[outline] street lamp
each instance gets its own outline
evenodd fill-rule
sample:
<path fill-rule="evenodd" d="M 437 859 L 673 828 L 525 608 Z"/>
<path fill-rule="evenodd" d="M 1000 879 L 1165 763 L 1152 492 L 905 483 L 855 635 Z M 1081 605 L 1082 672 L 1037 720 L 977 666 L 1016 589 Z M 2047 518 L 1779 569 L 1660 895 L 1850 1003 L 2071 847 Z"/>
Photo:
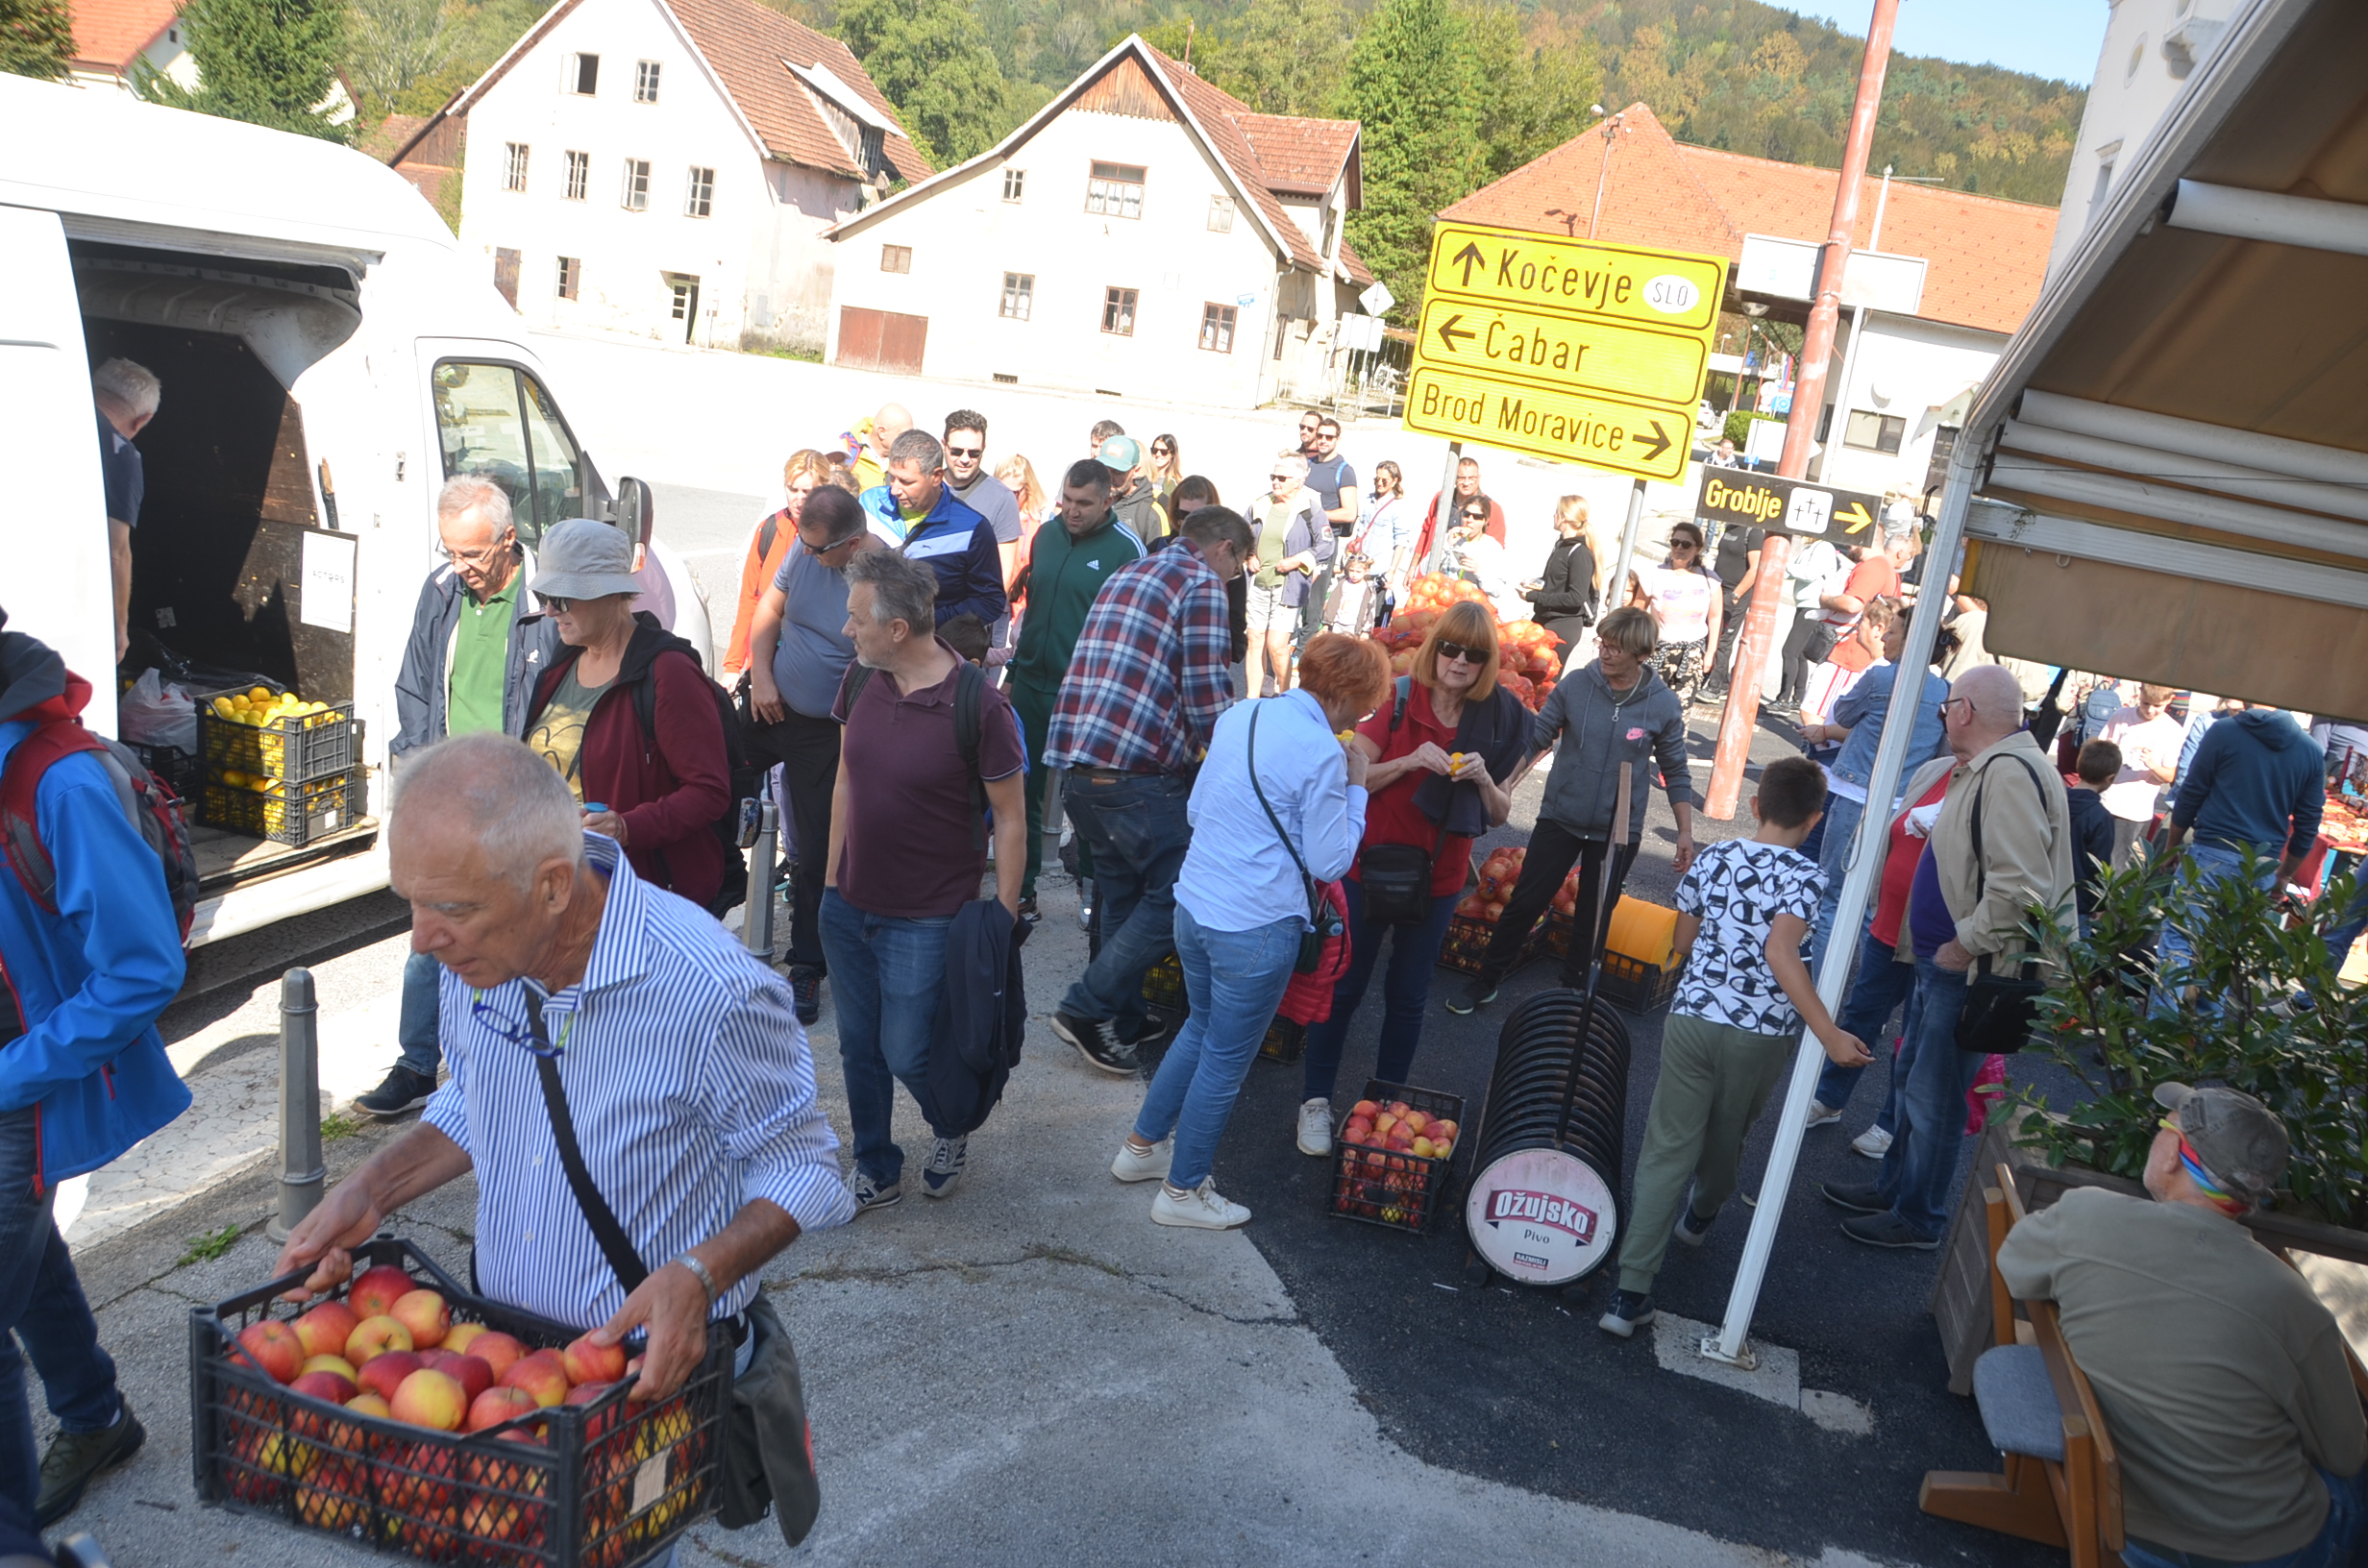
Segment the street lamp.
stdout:
<path fill-rule="evenodd" d="M 1624 111 L 1602 120 L 1600 128 L 1606 141 L 1599 169 L 1598 186 L 1591 218 L 1590 235 L 1591 241 L 1596 237 L 1608 177 L 1610 160 L 1617 134 L 1624 129 Z M 1592 112 L 1602 117 L 1605 112 L 1602 105 L 1591 105 Z"/>

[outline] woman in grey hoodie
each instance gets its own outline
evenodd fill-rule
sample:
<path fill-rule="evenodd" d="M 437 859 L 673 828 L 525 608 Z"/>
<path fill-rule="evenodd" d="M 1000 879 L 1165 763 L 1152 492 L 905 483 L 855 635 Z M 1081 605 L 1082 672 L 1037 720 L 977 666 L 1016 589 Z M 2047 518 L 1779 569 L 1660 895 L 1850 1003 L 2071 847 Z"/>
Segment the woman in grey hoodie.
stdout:
<path fill-rule="evenodd" d="M 1693 858 L 1691 785 L 1683 705 L 1646 664 L 1656 648 L 1657 627 L 1649 612 L 1628 605 L 1606 615 L 1596 629 L 1597 660 L 1569 666 L 1533 723 L 1533 754 L 1561 743 L 1515 891 L 1503 911 L 1478 970 L 1462 994 L 1445 1002 L 1449 1011 L 1467 1015 L 1492 1001 L 1533 926 L 1575 863 L 1580 869 L 1573 937 L 1566 962 L 1565 984 L 1582 985 L 1604 935 L 1594 922 L 1599 882 L 1610 864 L 1606 909 L 1614 906 L 1640 842 L 1653 768 L 1657 763 L 1677 824 L 1674 872 L 1682 876 Z M 1612 845 L 1622 762 L 1632 765 L 1626 842 Z"/>

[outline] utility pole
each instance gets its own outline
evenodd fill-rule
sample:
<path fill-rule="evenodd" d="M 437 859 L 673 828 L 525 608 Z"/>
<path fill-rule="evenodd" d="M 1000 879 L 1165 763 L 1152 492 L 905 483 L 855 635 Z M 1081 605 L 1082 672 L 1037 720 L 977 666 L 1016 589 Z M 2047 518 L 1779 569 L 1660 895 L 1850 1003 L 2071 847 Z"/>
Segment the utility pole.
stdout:
<path fill-rule="evenodd" d="M 1789 478 L 1804 478 L 1821 408 L 1839 314 L 1839 295 L 1848 260 L 1899 0 L 1875 0 L 1829 232 L 1822 252 L 1778 475 Z M 1728 687 L 1705 810 L 1712 819 L 1730 820 L 1736 814 L 1756 721 L 1764 671 L 1777 640 L 1791 627 L 1786 569 L 1790 548 L 1788 535 L 1770 533 L 1764 544 L 1760 568 Z"/>

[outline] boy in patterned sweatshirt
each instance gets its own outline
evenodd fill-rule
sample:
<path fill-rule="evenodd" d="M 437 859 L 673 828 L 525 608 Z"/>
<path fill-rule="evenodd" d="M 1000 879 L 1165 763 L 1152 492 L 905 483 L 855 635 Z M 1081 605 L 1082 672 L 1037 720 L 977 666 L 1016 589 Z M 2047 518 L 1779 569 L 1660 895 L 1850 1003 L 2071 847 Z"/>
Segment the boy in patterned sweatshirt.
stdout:
<path fill-rule="evenodd" d="M 1752 839 L 1718 842 L 1703 849 L 1677 885 L 1676 953 L 1686 966 L 1662 1042 L 1661 1062 L 1626 1217 L 1617 1291 L 1598 1327 L 1623 1338 L 1655 1318 L 1651 1289 L 1671 1237 L 1698 1248 L 1735 1185 L 1743 1140 L 1788 1064 L 1804 1018 L 1834 1063 L 1864 1066 L 1871 1059 L 1862 1040 L 1839 1029 L 1815 991 L 1800 951 L 1816 917 L 1824 876 L 1797 848 L 1821 818 L 1827 789 L 1821 769 L 1804 757 L 1788 757 L 1766 767 L 1751 808 L 1759 827 Z"/>

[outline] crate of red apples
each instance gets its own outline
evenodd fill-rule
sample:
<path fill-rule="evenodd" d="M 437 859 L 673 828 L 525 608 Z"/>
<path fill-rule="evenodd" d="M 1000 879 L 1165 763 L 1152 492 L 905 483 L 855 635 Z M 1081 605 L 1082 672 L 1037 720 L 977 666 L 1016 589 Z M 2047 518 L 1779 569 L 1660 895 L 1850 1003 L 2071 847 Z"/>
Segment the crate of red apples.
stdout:
<path fill-rule="evenodd" d="M 1393 675 L 1407 674 L 1422 641 L 1441 615 L 1457 602 L 1473 601 L 1493 614 L 1485 596 L 1475 583 L 1433 573 L 1413 580 L 1405 602 L 1394 614 L 1389 624 L 1370 634 L 1390 652 Z M 1533 620 L 1496 621 L 1499 654 L 1498 681 L 1533 711 L 1539 709 L 1558 678 L 1562 666 L 1561 640 Z"/>
<path fill-rule="evenodd" d="M 681 1531 L 718 1507 L 722 1424 L 734 1348 L 729 1329 L 711 1325 L 707 1355 L 681 1389 L 662 1402 L 628 1404 L 639 1360 L 568 1328 L 463 1291 L 409 1242 L 382 1236 L 356 1251 L 358 1273 L 342 1295 L 299 1309 L 278 1298 L 302 1280 L 296 1275 L 192 1312 L 192 1450 L 198 1496 L 403 1555 L 439 1561 L 560 1568 L 626 1568 L 661 1559 Z"/>
<path fill-rule="evenodd" d="M 1330 1213 L 1416 1234 L 1424 1231 L 1441 1207 L 1464 1114 L 1462 1097 L 1369 1079 L 1364 1096 L 1351 1108 L 1339 1130 Z"/>
<path fill-rule="evenodd" d="M 1475 863 L 1473 884 L 1453 911 L 1439 963 L 1451 969 L 1468 973 L 1478 971 L 1484 953 L 1517 887 L 1525 856 L 1525 847 L 1499 847 Z M 1515 961 L 1517 966 L 1535 957 L 1542 948 L 1545 928 L 1542 919 L 1527 936 Z"/>

